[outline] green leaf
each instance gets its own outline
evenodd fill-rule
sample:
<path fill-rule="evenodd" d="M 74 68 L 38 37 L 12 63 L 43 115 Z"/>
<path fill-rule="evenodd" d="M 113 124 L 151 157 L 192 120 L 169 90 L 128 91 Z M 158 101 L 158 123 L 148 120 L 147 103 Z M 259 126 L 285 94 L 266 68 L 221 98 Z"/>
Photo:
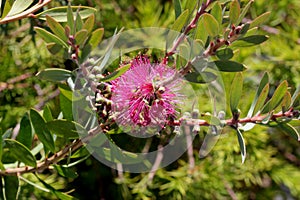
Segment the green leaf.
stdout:
<path fill-rule="evenodd" d="M 266 22 L 268 20 L 271 13 L 272 12 L 267 12 L 262 14 L 256 18 L 251 22 L 250 27 L 249 29 L 259 26 Z"/>
<path fill-rule="evenodd" d="M 221 27 L 223 18 L 222 13 L 222 8 L 220 2 L 216 2 L 213 7 L 211 11 L 211 15 L 214 16 L 214 17 L 218 23 L 219 25 L 219 27 Z"/>
<path fill-rule="evenodd" d="M 69 168 L 60 166 L 61 165 L 53 165 L 55 169 L 58 173 L 60 175 L 67 178 L 74 178 L 78 177 L 78 174 L 74 171 Z"/>
<path fill-rule="evenodd" d="M 218 68 L 220 71 L 227 72 L 237 72 L 244 71 L 246 68 L 246 66 L 240 63 L 234 61 L 224 60 L 216 60 L 218 61 L 214 61 L 214 63 Z"/>
<path fill-rule="evenodd" d="M 274 92 L 273 96 L 272 97 L 265 105 L 262 110 L 261 114 L 263 114 L 274 110 L 279 106 L 282 101 L 284 96 L 287 91 L 288 85 L 287 81 L 285 80 L 280 84 Z"/>
<path fill-rule="evenodd" d="M 206 13 L 202 15 L 200 20 L 203 20 L 203 24 L 209 36 L 214 37 L 218 35 L 219 31 L 219 25 L 218 21 L 210 14 Z"/>
<path fill-rule="evenodd" d="M 238 141 L 240 148 L 242 159 L 242 163 L 244 163 L 246 156 L 246 149 L 245 142 L 243 136 L 241 132 L 241 130 L 237 129 L 236 128 L 237 138 L 238 136 Z"/>
<path fill-rule="evenodd" d="M 47 128 L 54 134 L 55 134 L 60 137 L 71 139 L 77 139 L 79 136 L 79 134 L 85 134 L 86 130 L 79 124 L 73 121 L 64 120 L 62 119 L 57 119 L 59 120 L 54 120 L 46 123 Z"/>
<path fill-rule="evenodd" d="M 13 0 L 6 0 L 4 6 L 1 18 L 3 19 L 8 13 L 11 9 L 12 3 L 13 5 Z"/>
<path fill-rule="evenodd" d="M 46 46 L 48 50 L 51 54 L 55 55 L 63 49 L 64 48 L 60 45 L 53 42 L 49 43 L 47 43 Z"/>
<path fill-rule="evenodd" d="M 68 48 L 68 45 L 61 39 L 55 35 L 49 32 L 44 29 L 38 27 L 34 27 L 34 29 L 39 36 L 46 42 L 49 43 L 53 43 L 61 45 L 66 48 Z"/>
<path fill-rule="evenodd" d="M 46 105 L 43 110 L 43 116 L 46 122 L 52 121 L 53 119 L 53 117 L 50 109 L 48 105 Z"/>
<path fill-rule="evenodd" d="M 83 29 L 79 31 L 78 31 L 75 36 L 76 45 L 77 44 L 81 46 L 83 45 L 86 40 L 88 35 L 88 31 L 84 29 Z"/>
<path fill-rule="evenodd" d="M 90 154 L 90 152 L 85 148 L 87 147 L 82 146 L 84 147 L 82 147 L 76 151 L 76 152 L 71 155 L 71 158 L 77 158 L 84 157 Z"/>
<path fill-rule="evenodd" d="M 72 23 L 69 20 L 70 19 L 71 20 L 73 17 L 73 24 L 72 28 L 74 28 L 74 20 L 76 16 L 76 12 L 79 8 L 79 14 L 81 17 L 81 19 L 85 19 L 89 17 L 91 15 L 97 12 L 97 9 L 91 7 L 83 6 L 71 6 L 71 8 L 69 11 L 69 19 L 68 18 L 67 16 L 68 14 L 68 6 L 60 6 L 62 7 L 57 7 L 49 9 L 38 14 L 36 14 L 36 16 L 38 19 L 45 20 L 47 15 L 52 17 L 53 18 L 58 22 L 65 22 Z M 70 29 L 71 27 L 69 23 Z"/>
<path fill-rule="evenodd" d="M 239 16 L 238 20 L 236 21 L 236 25 L 240 24 L 244 18 L 248 11 L 254 1 L 255 0 L 250 0 L 247 4 L 242 10 L 241 14 Z"/>
<path fill-rule="evenodd" d="M 224 48 L 226 49 L 221 49 L 216 52 L 216 56 L 221 60 L 227 60 L 231 59 L 234 55 L 233 50 L 229 48 Z"/>
<path fill-rule="evenodd" d="M 49 130 L 47 129 L 46 124 L 44 119 L 36 110 L 32 109 L 30 111 L 30 117 L 32 125 L 39 139 L 47 149 L 48 149 L 52 152 L 55 152 L 55 147 L 53 138 Z"/>
<path fill-rule="evenodd" d="M 184 10 L 189 10 L 190 15 L 195 9 L 197 5 L 197 1 L 195 0 L 188 0 L 190 1 L 186 1 Z"/>
<path fill-rule="evenodd" d="M 267 39 L 268 41 L 268 36 L 264 35 L 252 35 L 250 36 L 241 38 L 235 41 L 232 45 L 232 46 L 237 47 L 247 47 L 251 46 L 258 45 L 266 41 Z"/>
<path fill-rule="evenodd" d="M 68 40 L 68 39 L 65 33 L 65 30 L 62 25 L 55 20 L 55 19 L 50 16 L 46 15 L 46 20 L 49 27 L 55 35 L 62 39 L 65 42 L 69 41 Z"/>
<path fill-rule="evenodd" d="M 89 16 L 83 25 L 82 29 L 85 29 L 89 32 L 87 33 L 91 33 L 94 27 L 95 19 L 95 15 L 93 14 Z"/>
<path fill-rule="evenodd" d="M 175 11 L 175 19 L 176 19 L 181 15 L 182 7 L 181 9 L 181 4 L 180 0 L 173 0 L 174 7 Z"/>
<path fill-rule="evenodd" d="M 80 31 L 82 29 L 83 23 L 82 19 L 79 13 L 79 10 L 76 11 L 75 25 L 76 27 L 75 26 L 75 31 Z"/>
<path fill-rule="evenodd" d="M 295 108 L 298 107 L 300 104 L 300 86 L 298 86 L 298 87 L 294 93 L 292 97 L 291 104 L 290 108 L 291 107 Z"/>
<path fill-rule="evenodd" d="M 12 16 L 20 13 L 27 9 L 33 2 L 33 0 L 15 0 L 10 10 L 7 15 L 8 16 Z"/>
<path fill-rule="evenodd" d="M 184 78 L 190 82 L 197 83 L 202 83 L 200 84 L 212 82 L 213 81 L 217 79 L 217 76 L 214 74 L 210 72 L 200 72 L 202 73 L 195 72 L 191 72 L 184 76 Z"/>
<path fill-rule="evenodd" d="M 290 109 L 291 102 L 291 98 L 292 98 L 290 93 L 287 91 L 285 94 L 281 103 L 281 107 L 283 112 L 285 112 Z"/>
<path fill-rule="evenodd" d="M 72 105 L 72 100 L 71 100 L 67 97 L 61 93 L 59 97 L 60 99 L 60 107 L 63 114 L 63 117 L 68 120 L 71 121 L 73 120 Z"/>
<path fill-rule="evenodd" d="M 208 37 L 208 31 L 207 33 L 204 23 L 204 21 L 201 17 L 200 20 L 198 22 L 197 26 L 195 30 L 195 34 L 194 36 L 195 40 L 199 39 L 203 45 L 202 46 L 204 47 Z"/>
<path fill-rule="evenodd" d="M 254 100 L 253 100 L 250 108 L 247 115 L 248 118 L 253 116 L 253 114 L 256 114 L 258 110 L 260 110 L 261 109 L 268 94 L 269 89 L 269 85 L 266 89 L 266 86 L 269 82 L 269 76 L 267 72 L 265 73 L 264 73 L 263 77 L 260 82 L 260 84 L 256 92 L 256 94 Z M 257 107 L 256 109 L 254 108 Z"/>
<path fill-rule="evenodd" d="M 27 147 L 21 143 L 15 140 L 11 139 L 5 139 L 5 147 L 8 148 L 11 153 L 15 159 L 19 161 L 24 163 L 24 164 L 29 166 L 36 167 L 36 160 L 35 158 Z"/>
<path fill-rule="evenodd" d="M 188 19 L 189 15 L 189 11 L 187 10 L 185 10 L 185 11 L 181 13 L 181 14 L 175 21 L 171 28 L 172 30 L 180 32 L 186 23 Z"/>
<path fill-rule="evenodd" d="M 100 82 L 103 81 L 101 82 L 106 82 L 114 80 L 122 75 L 129 69 L 131 65 L 129 64 L 126 65 L 121 67 L 112 73 L 105 77 L 99 80 Z"/>
<path fill-rule="evenodd" d="M 240 100 L 242 94 L 243 82 L 243 76 L 241 72 L 237 72 L 233 80 L 231 85 L 230 96 L 230 104 L 231 112 L 234 113 L 238 108 L 238 104 Z"/>
<path fill-rule="evenodd" d="M 256 100 L 257 101 L 252 101 L 255 102 L 252 113 L 250 114 L 252 115 L 254 114 L 255 115 L 259 114 L 264 105 L 264 104 L 269 92 L 269 84 L 267 84 L 262 90 Z M 248 113 L 249 115 L 250 111 L 249 109 L 249 113 Z M 249 108 L 251 109 L 253 107 Z M 253 116 L 248 116 L 251 117 Z"/>
<path fill-rule="evenodd" d="M 103 28 L 100 28 L 96 29 L 96 30 L 92 32 L 91 38 L 89 39 L 89 43 L 91 46 L 93 50 L 101 41 L 104 33 L 104 29 Z"/>
<path fill-rule="evenodd" d="M 233 0 L 230 6 L 229 15 L 229 17 L 231 24 L 239 25 L 235 22 L 237 22 L 240 14 L 240 5 L 238 1 L 237 0 Z"/>
<path fill-rule="evenodd" d="M 57 82 L 61 81 L 65 81 L 69 78 L 72 77 L 72 72 L 68 70 L 56 68 L 50 68 L 43 70 L 37 73 L 39 74 L 35 75 L 37 76 L 41 79 L 51 81 Z"/>
<path fill-rule="evenodd" d="M 5 196 L 7 200 L 10 200 L 17 199 L 18 190 L 20 189 L 19 186 L 19 180 L 17 176 L 4 176 L 4 180 L 5 188 L 4 186 L 5 190 L 4 189 L 5 193 Z"/>
<path fill-rule="evenodd" d="M 280 128 L 282 130 L 288 135 L 292 137 L 298 141 L 300 141 L 300 137 L 298 132 L 294 127 L 287 123 L 280 123 L 282 124 L 278 124 L 278 128 Z"/>
<path fill-rule="evenodd" d="M 32 145 L 32 138 L 33 140 L 32 130 L 30 122 L 30 119 L 28 113 L 26 113 L 21 120 L 20 125 L 20 129 L 18 135 L 17 134 L 16 140 L 23 144 L 25 146 L 30 149 Z"/>

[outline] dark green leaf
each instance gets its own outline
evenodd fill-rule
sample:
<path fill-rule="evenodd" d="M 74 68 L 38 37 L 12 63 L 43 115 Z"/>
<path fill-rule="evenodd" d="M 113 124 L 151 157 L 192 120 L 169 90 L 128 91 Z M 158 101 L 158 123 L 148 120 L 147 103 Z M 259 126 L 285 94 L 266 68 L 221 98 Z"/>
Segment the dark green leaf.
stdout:
<path fill-rule="evenodd" d="M 267 84 L 262 90 L 257 98 L 252 102 L 255 102 L 252 112 L 250 112 L 252 107 L 250 109 L 248 115 L 249 113 L 249 117 L 252 117 L 254 113 L 254 115 L 255 115 L 259 114 L 264 105 L 266 99 L 268 95 L 269 89 L 269 84 Z"/>
<path fill-rule="evenodd" d="M 63 48 L 62 46 L 53 42 L 49 43 L 47 43 L 46 46 L 50 53 L 54 55 L 55 55 L 60 52 Z"/>
<path fill-rule="evenodd" d="M 172 30 L 180 32 L 186 23 L 188 19 L 189 15 L 189 11 L 187 10 L 185 10 L 185 11 L 181 13 L 181 14 L 175 21 L 171 28 Z"/>
<path fill-rule="evenodd" d="M 221 49 L 216 52 L 216 56 L 221 60 L 227 60 L 231 59 L 234 55 L 233 50 L 229 48 L 224 48 L 226 49 Z"/>
<path fill-rule="evenodd" d="M 195 72 L 191 72 L 193 73 L 189 73 L 183 77 L 190 82 L 199 83 L 208 83 L 213 81 L 217 79 L 217 76 L 214 74 L 210 72 L 200 72 L 202 73 Z"/>
<path fill-rule="evenodd" d="M 30 117 L 32 125 L 39 139 L 47 149 L 48 149 L 52 152 L 56 151 L 55 150 L 55 147 L 53 138 L 49 130 L 47 129 L 45 121 L 41 115 L 36 110 L 32 109 L 30 111 Z"/>
<path fill-rule="evenodd" d="M 182 7 L 181 9 L 181 4 L 180 0 L 173 0 L 173 2 L 175 10 L 175 19 L 176 19 L 181 15 Z"/>
<path fill-rule="evenodd" d="M 28 148 L 19 142 L 15 140 L 11 139 L 6 139 L 4 140 L 6 145 L 5 147 L 9 149 L 10 152 L 15 158 L 17 160 L 24 163 L 24 164 L 29 166 L 36 167 L 36 160 L 34 156 L 32 154 Z"/>
<path fill-rule="evenodd" d="M 298 141 L 300 141 L 300 137 L 298 132 L 294 127 L 287 123 L 280 123 L 282 124 L 278 124 L 278 128 L 279 128 L 284 131 L 287 135 L 289 135 Z"/>
<path fill-rule="evenodd" d="M 218 68 L 220 71 L 229 72 L 237 72 L 244 71 L 246 68 L 246 66 L 240 63 L 232 61 L 228 61 L 218 60 L 216 61 L 214 61 L 214 63 Z"/>
<path fill-rule="evenodd" d="M 79 158 L 84 157 L 90 154 L 90 152 L 85 148 L 87 147 L 82 146 L 84 147 L 82 147 L 76 151 L 76 152 L 71 155 L 71 158 Z"/>
<path fill-rule="evenodd" d="M 270 100 L 266 103 L 262 110 L 261 114 L 263 114 L 271 111 L 276 109 L 280 104 L 282 101 L 284 96 L 287 91 L 288 85 L 287 81 L 283 81 L 277 88 L 274 92 L 274 93 Z"/>
<path fill-rule="evenodd" d="M 69 41 L 68 40 L 68 39 L 65 33 L 65 30 L 61 24 L 59 23 L 53 18 L 47 15 L 46 16 L 46 20 L 49 27 L 55 35 L 62 39 L 65 42 Z"/>
<path fill-rule="evenodd" d="M 298 86 L 298 87 L 294 93 L 292 97 L 291 103 L 291 107 L 295 108 L 299 106 L 300 106 L 300 86 Z"/>
<path fill-rule="evenodd" d="M 79 132 L 83 134 L 85 134 L 81 132 L 86 132 L 86 130 L 79 124 L 73 121 L 62 120 L 58 119 L 60 120 L 54 120 L 46 123 L 48 129 L 54 134 L 55 134 L 60 137 L 71 139 L 77 139 L 79 136 Z"/>
<path fill-rule="evenodd" d="M 50 109 L 48 105 L 46 105 L 43 110 L 43 116 L 46 122 L 52 121 L 53 119 L 53 117 Z"/>
<path fill-rule="evenodd" d="M 63 114 L 63 117 L 68 120 L 71 121 L 73 120 L 72 105 L 72 100 L 68 98 L 68 97 L 61 93 L 59 97 L 60 99 L 60 107 Z"/>
<path fill-rule="evenodd" d="M 69 178 L 75 178 L 79 175 L 78 174 L 69 168 L 60 166 L 61 165 L 53 165 L 55 169 L 58 173 L 59 174 L 64 177 Z"/>
<path fill-rule="evenodd" d="M 8 16 L 12 16 L 20 13 L 27 9 L 33 2 L 33 0 L 15 0 L 10 10 L 7 15 Z"/>
<path fill-rule="evenodd" d="M 121 67 L 112 73 L 105 77 L 99 80 L 99 81 L 106 82 L 111 81 L 119 77 L 123 74 L 130 68 L 130 64 L 128 64 L 126 65 Z"/>
<path fill-rule="evenodd" d="M 219 25 L 218 21 L 210 14 L 206 13 L 202 15 L 200 20 L 203 20 L 203 24 L 205 28 L 205 29 L 209 35 L 209 36 L 214 37 L 218 35 L 219 31 Z"/>
<path fill-rule="evenodd" d="M 79 13 L 79 10 L 77 10 L 76 13 L 75 24 L 76 28 L 75 31 L 80 31 L 82 29 L 83 23 L 82 19 Z"/>
<path fill-rule="evenodd" d="M 17 199 L 17 195 L 19 188 L 19 180 L 17 176 L 4 176 L 4 182 L 5 186 L 4 190 L 5 192 L 5 196 L 7 200 L 12 200 Z"/>
<path fill-rule="evenodd" d="M 93 14 L 89 16 L 83 25 L 82 29 L 85 29 L 89 32 L 87 33 L 91 33 L 94 27 L 95 19 L 95 15 Z"/>
<path fill-rule="evenodd" d="M 271 13 L 272 12 L 267 12 L 262 14 L 256 18 L 251 22 L 250 27 L 249 29 L 259 26 L 266 22 L 268 20 Z"/>
<path fill-rule="evenodd" d="M 25 146 L 30 149 L 32 145 L 32 138 L 33 140 L 32 130 L 30 122 L 30 119 L 28 113 L 26 113 L 23 117 L 20 123 L 20 129 L 18 134 L 16 138 L 16 140 L 23 144 Z"/>
<path fill-rule="evenodd" d="M 101 41 L 104 33 L 104 29 L 103 28 L 100 28 L 96 29 L 96 30 L 92 32 L 91 38 L 89 39 L 89 43 L 91 46 L 93 50 Z"/>
<path fill-rule="evenodd" d="M 74 19 L 76 15 L 76 12 L 79 8 L 79 13 L 82 19 L 86 19 L 87 18 L 91 15 L 97 12 L 97 9 L 91 7 L 83 6 L 71 6 L 71 8 L 69 11 L 69 18 L 68 17 L 68 6 L 60 6 L 62 7 L 57 7 L 49 9 L 38 14 L 36 14 L 36 16 L 38 19 L 45 20 L 47 15 L 52 17 L 53 18 L 58 22 L 66 22 L 70 23 L 71 21 L 68 20 L 73 18 L 73 27 L 71 28 L 74 28 Z M 69 23 L 70 29 L 71 27 Z"/>
<path fill-rule="evenodd" d="M 250 35 L 252 36 L 244 37 L 239 39 L 233 43 L 233 46 L 238 47 L 244 47 L 258 45 L 264 42 L 268 39 L 268 36 L 264 35 Z"/>
<path fill-rule="evenodd" d="M 263 77 L 260 82 L 260 84 L 257 90 L 254 100 L 253 100 L 250 108 L 248 112 L 247 117 L 252 117 L 254 113 L 255 115 L 257 111 L 261 109 L 266 97 L 267 97 L 269 89 L 269 85 L 268 88 L 265 88 L 266 86 L 269 82 L 269 77 L 268 73 L 265 73 Z M 258 99 L 260 101 L 258 106 L 256 106 Z M 255 107 L 257 107 L 256 111 L 254 112 L 253 113 Z M 263 93 L 263 94 L 260 93 L 264 92 Z"/>
<path fill-rule="evenodd" d="M 246 149 L 245 142 L 243 136 L 241 132 L 241 130 L 237 129 L 236 128 L 238 140 L 240 148 L 242 159 L 242 163 L 244 163 L 246 156 Z"/>
<path fill-rule="evenodd" d="M 65 81 L 72 76 L 72 72 L 64 69 L 54 68 L 49 68 L 39 72 L 37 75 L 40 79 L 51 81 L 57 82 L 61 81 Z"/>
<path fill-rule="evenodd" d="M 61 39 L 55 35 L 49 32 L 44 29 L 38 27 L 34 27 L 34 28 L 36 32 L 45 42 L 49 43 L 53 43 L 63 46 L 63 47 L 68 48 L 68 45 Z"/>
<path fill-rule="evenodd" d="M 242 94 L 243 82 L 243 76 L 241 72 L 237 72 L 233 80 L 231 85 L 230 98 L 230 104 L 231 112 L 234 113 L 238 108 L 238 104 L 240 100 Z"/>
<path fill-rule="evenodd" d="M 233 0 L 230 6 L 229 14 L 229 18 L 232 25 L 233 24 L 237 25 L 236 23 L 238 20 L 240 13 L 240 5 L 238 1 L 237 0 Z"/>

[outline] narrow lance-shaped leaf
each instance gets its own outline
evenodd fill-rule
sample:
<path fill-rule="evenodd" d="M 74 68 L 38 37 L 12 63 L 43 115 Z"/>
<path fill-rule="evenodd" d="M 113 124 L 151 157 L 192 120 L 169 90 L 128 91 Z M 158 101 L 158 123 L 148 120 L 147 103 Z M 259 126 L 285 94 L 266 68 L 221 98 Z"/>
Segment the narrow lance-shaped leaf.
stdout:
<path fill-rule="evenodd" d="M 300 141 L 300 136 L 298 132 L 294 127 L 287 123 L 281 123 L 283 124 L 278 124 L 278 128 L 279 128 L 285 132 L 286 134 L 292 137 L 298 141 Z"/>
<path fill-rule="evenodd" d="M 54 140 L 49 130 L 47 129 L 45 121 L 42 116 L 38 113 L 39 112 L 31 108 L 30 113 L 30 117 L 32 125 L 39 139 L 47 149 L 48 149 L 52 152 L 56 151 L 55 150 Z"/>
<path fill-rule="evenodd" d="M 250 27 L 249 29 L 253 28 L 257 26 L 259 26 L 264 23 L 268 20 L 271 13 L 272 12 L 267 12 L 262 14 L 256 18 L 251 22 Z"/>
<path fill-rule="evenodd" d="M 79 137 L 79 132 L 81 135 L 85 134 L 86 130 L 79 124 L 75 122 L 61 119 L 62 120 L 57 120 L 51 121 L 46 124 L 48 129 L 53 133 L 60 137 L 71 139 L 75 139 Z"/>
<path fill-rule="evenodd" d="M 261 94 L 264 89 L 266 90 L 265 86 L 268 84 L 269 80 L 269 76 L 267 72 L 263 75 L 263 77 L 260 82 L 260 84 L 257 90 L 254 100 L 253 100 L 250 108 L 248 112 L 247 117 L 252 117 L 254 113 L 255 114 L 257 113 L 253 112 L 256 105 L 260 96 L 261 96 Z M 263 101 L 266 100 L 261 97 Z M 258 106 L 258 109 L 261 109 L 261 107 L 259 108 Z M 268 89 L 267 92 L 268 94 Z"/>
<path fill-rule="evenodd" d="M 34 28 L 34 29 L 37 33 L 45 42 L 50 43 L 52 42 L 63 46 L 63 47 L 68 48 L 68 45 L 61 39 L 55 35 L 49 32 L 44 29 L 37 27 Z"/>
<path fill-rule="evenodd" d="M 56 82 L 61 81 L 65 81 L 69 78 L 72 77 L 72 72 L 64 69 L 54 68 L 49 68 L 39 72 L 36 76 L 38 76 L 40 79 L 52 81 Z"/>
<path fill-rule="evenodd" d="M 271 98 L 265 105 L 263 108 L 261 113 L 263 114 L 271 111 L 277 108 L 277 106 L 279 106 L 282 101 L 285 94 L 287 90 L 288 86 L 288 84 L 286 80 L 280 84 L 274 92 L 273 96 Z"/>
<path fill-rule="evenodd" d="M 246 66 L 245 65 L 234 61 L 226 60 L 218 60 L 213 63 L 217 66 L 218 70 L 225 72 L 240 72 L 245 70 L 246 68 Z"/>
<path fill-rule="evenodd" d="M 180 0 L 173 0 L 174 7 L 175 13 L 175 19 L 177 19 L 180 15 L 182 10 L 181 5 L 181 4 Z"/>
<path fill-rule="evenodd" d="M 89 39 L 89 43 L 91 46 L 93 50 L 101 41 L 104 33 L 104 29 L 103 28 L 100 28 L 96 29 L 96 30 L 92 32 L 91 38 Z"/>
<path fill-rule="evenodd" d="M 238 20 L 240 13 L 240 6 L 238 1 L 237 0 L 233 0 L 230 6 L 229 14 L 229 18 L 232 25 L 233 24 L 237 25 L 236 23 Z"/>
<path fill-rule="evenodd" d="M 69 28 L 70 26 L 71 34 L 74 35 L 75 33 L 75 23 L 73 15 L 73 12 L 69 1 L 69 4 L 67 8 L 67 21 Z"/>
<path fill-rule="evenodd" d="M 89 32 L 87 33 L 91 33 L 91 32 L 93 29 L 95 21 L 95 15 L 93 14 L 89 16 L 83 25 L 83 26 L 82 28 L 87 30 Z"/>
<path fill-rule="evenodd" d="M 259 114 L 264 105 L 264 104 L 269 92 L 269 84 L 267 84 L 262 90 L 260 94 L 256 100 L 255 102 L 255 106 L 253 108 L 251 115 L 247 116 L 252 118 L 253 114 L 255 115 Z M 249 113 L 251 109 L 252 108 L 250 108 Z"/>
<path fill-rule="evenodd" d="M 291 98 L 292 98 L 290 93 L 287 91 L 285 94 L 281 103 L 281 107 L 283 112 L 285 112 L 289 109 L 290 109 L 291 102 Z"/>
<path fill-rule="evenodd" d="M 229 48 L 224 48 L 226 49 L 221 49 L 216 52 L 216 56 L 221 60 L 227 60 L 231 59 L 234 55 L 233 50 Z"/>
<path fill-rule="evenodd" d="M 294 93 L 292 97 L 291 104 L 290 108 L 291 107 L 295 108 L 299 106 L 300 106 L 300 86 L 298 86 L 298 87 Z"/>
<path fill-rule="evenodd" d="M 26 113 L 21 120 L 20 125 L 20 129 L 18 134 L 16 138 L 17 142 L 18 141 L 28 148 L 31 148 L 32 144 L 33 135 L 32 134 L 32 130 L 28 113 Z"/>
<path fill-rule="evenodd" d="M 65 43 L 66 41 L 67 43 L 68 39 L 65 33 L 65 30 L 61 24 L 59 23 L 53 18 L 47 15 L 46 18 L 47 23 L 49 27 L 55 35 L 62 39 Z"/>
<path fill-rule="evenodd" d="M 88 32 L 87 30 L 83 29 L 79 31 L 78 31 L 75 36 L 76 45 L 77 43 L 78 45 L 83 46 L 86 40 L 87 40 Z"/>
<path fill-rule="evenodd" d="M 19 142 L 15 140 L 11 139 L 6 139 L 4 140 L 6 145 L 5 147 L 7 147 L 11 153 L 15 158 L 17 160 L 24 163 L 26 165 L 34 167 L 36 166 L 36 160 L 34 156 L 32 154 L 28 148 Z"/>
<path fill-rule="evenodd" d="M 241 132 L 241 130 L 237 129 L 236 128 L 237 138 L 238 136 L 238 141 L 240 148 L 242 159 L 242 163 L 244 163 L 246 156 L 246 149 L 245 142 L 243 136 Z"/>
<path fill-rule="evenodd" d="M 230 98 L 230 104 L 231 112 L 233 113 L 237 111 L 238 104 L 240 100 L 242 94 L 243 82 L 243 77 L 241 72 L 237 73 L 236 74 L 231 85 Z"/>
<path fill-rule="evenodd" d="M 5 176 L 3 177 L 4 183 L 4 188 L 2 188 L 2 190 L 4 193 L 6 199 L 8 200 L 13 199 L 17 199 L 18 192 L 20 188 L 19 179 L 17 176 Z"/>
<path fill-rule="evenodd" d="M 234 42 L 233 42 L 232 46 L 237 47 L 247 47 L 251 46 L 258 45 L 266 41 L 267 39 L 268 41 L 268 36 L 264 35 L 250 35 L 252 36 L 243 37 L 239 39 Z"/>
<path fill-rule="evenodd" d="M 22 12 L 28 8 L 33 2 L 33 0 L 15 0 L 10 10 L 7 15 L 8 16 L 12 16 Z"/>
<path fill-rule="evenodd" d="M 240 24 L 247 13 L 249 9 L 254 1 L 255 0 L 250 0 L 247 4 L 242 10 L 241 14 L 239 16 L 238 21 L 237 19 L 236 24 Z"/>
<path fill-rule="evenodd" d="M 123 66 L 109 75 L 99 80 L 100 81 L 107 82 L 113 80 L 117 78 L 123 74 L 130 68 L 130 64 L 126 64 L 128 65 Z"/>
<path fill-rule="evenodd" d="M 79 175 L 78 174 L 69 168 L 60 166 L 61 165 L 53 165 L 56 171 L 62 176 L 68 178 L 75 178 Z"/>

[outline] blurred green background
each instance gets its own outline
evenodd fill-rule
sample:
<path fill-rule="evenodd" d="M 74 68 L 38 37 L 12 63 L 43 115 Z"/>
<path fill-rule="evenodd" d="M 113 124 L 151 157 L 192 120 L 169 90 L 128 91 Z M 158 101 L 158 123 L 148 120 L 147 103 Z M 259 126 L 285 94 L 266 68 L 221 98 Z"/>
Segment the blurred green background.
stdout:
<path fill-rule="evenodd" d="M 274 129 L 269 129 L 258 126 L 244 135 L 247 146 L 247 158 L 244 164 L 241 164 L 240 152 L 235 133 L 230 131 L 222 136 L 213 150 L 205 159 L 199 160 L 197 154 L 203 141 L 205 129 L 197 136 L 194 142 L 194 151 L 197 165 L 193 171 L 189 171 L 186 155 L 182 156 L 179 161 L 166 168 L 158 170 L 151 185 L 147 186 L 148 174 L 134 174 L 124 173 L 120 175 L 114 170 L 107 167 L 91 157 L 73 168 L 78 173 L 78 177 L 74 179 L 61 178 L 53 170 L 46 170 L 42 175 L 43 179 L 54 187 L 63 191 L 72 191 L 72 195 L 80 199 L 135 199 L 297 199 L 300 195 L 300 152 L 299 143 L 292 138 Z M 0 131 L 4 132 L 9 128 L 14 128 L 26 111 L 32 107 L 39 109 L 45 105 L 49 106 L 55 115 L 59 113 L 57 91 L 57 85 L 36 78 L 35 74 L 42 69 L 54 67 L 73 69 L 69 60 L 64 60 L 63 56 L 51 56 L 42 40 L 34 35 L 33 26 L 45 26 L 45 22 L 32 19 L 26 19 L 0 26 Z M 259 0 L 254 2 L 247 17 L 251 19 L 267 11 L 271 11 L 271 16 L 268 22 L 259 30 L 270 37 L 268 41 L 259 46 L 241 49 L 234 59 L 247 65 L 248 69 L 244 73 L 245 78 L 244 95 L 241 104 L 242 116 L 244 116 L 251 103 L 251 99 L 254 95 L 258 84 L 263 72 L 269 72 L 274 90 L 280 81 L 287 79 L 292 92 L 300 83 L 300 4 L 298 0 L 265 1 Z M 111 37 L 116 28 L 123 28 L 128 29 L 153 26 L 164 27 L 170 27 L 175 18 L 172 0 L 73 0 L 72 5 L 84 5 L 95 7 L 98 11 L 96 15 L 97 22 L 96 27 L 105 27 L 105 38 Z M 55 196 L 35 188 L 28 184 L 22 182 L 21 199 L 55 199 Z M 57 0 L 49 4 L 47 8 L 63 5 L 67 5 L 67 1 Z M 230 83 L 234 74 L 223 73 L 225 83 Z M 204 108 L 209 100 L 205 97 L 200 97 Z M 27 179 L 35 181 L 35 177 L 28 174 Z"/>

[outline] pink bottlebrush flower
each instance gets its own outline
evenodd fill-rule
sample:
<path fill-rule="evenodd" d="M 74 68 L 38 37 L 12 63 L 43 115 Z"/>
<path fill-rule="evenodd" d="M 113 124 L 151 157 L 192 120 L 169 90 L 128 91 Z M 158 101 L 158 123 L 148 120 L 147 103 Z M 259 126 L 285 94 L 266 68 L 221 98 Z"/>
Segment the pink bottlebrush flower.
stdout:
<path fill-rule="evenodd" d="M 163 127 L 167 121 L 175 117 L 177 113 L 176 108 L 180 102 L 180 97 L 182 97 L 179 91 L 181 88 L 182 80 L 176 70 L 170 68 L 166 65 L 157 63 L 152 65 L 146 56 L 140 56 L 132 61 L 130 69 L 120 77 L 112 82 L 112 99 L 113 105 L 112 110 L 116 120 L 119 124 L 127 126 L 133 126 L 137 125 L 141 126 L 156 125 Z"/>

